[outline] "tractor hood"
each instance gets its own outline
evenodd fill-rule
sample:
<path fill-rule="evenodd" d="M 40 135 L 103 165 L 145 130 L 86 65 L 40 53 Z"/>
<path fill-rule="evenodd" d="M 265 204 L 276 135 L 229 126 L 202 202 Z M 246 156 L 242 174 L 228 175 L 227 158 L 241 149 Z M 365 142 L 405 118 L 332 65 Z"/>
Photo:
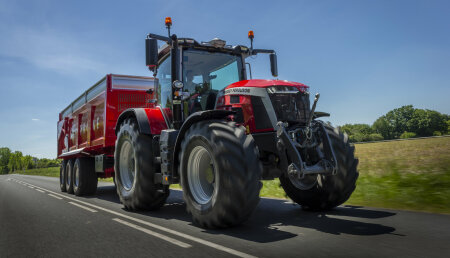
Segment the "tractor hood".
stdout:
<path fill-rule="evenodd" d="M 286 81 L 288 80 L 268 80 L 258 79 L 254 79 L 252 80 L 245 80 L 241 81 L 231 84 L 225 88 L 225 90 L 234 88 L 243 87 L 248 87 L 265 88 L 273 86 L 292 86 L 297 88 L 301 91 L 306 91 L 309 87 L 301 83 Z"/>

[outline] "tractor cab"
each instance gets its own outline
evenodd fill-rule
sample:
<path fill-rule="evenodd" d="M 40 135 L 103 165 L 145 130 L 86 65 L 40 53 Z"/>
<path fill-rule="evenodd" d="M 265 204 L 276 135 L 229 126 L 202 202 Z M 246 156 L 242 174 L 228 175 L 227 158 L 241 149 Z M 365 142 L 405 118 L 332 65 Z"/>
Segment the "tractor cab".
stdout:
<path fill-rule="evenodd" d="M 244 63 L 245 57 L 241 51 L 236 51 L 232 46 L 217 46 L 218 42 L 225 44 L 224 40 L 217 39 L 204 43 L 199 43 L 191 39 L 178 39 L 178 60 L 181 60 L 178 70 L 182 88 L 175 92 L 181 96 L 184 103 L 182 107 L 184 118 L 195 112 L 214 109 L 218 92 L 233 83 L 247 79 Z M 170 45 L 166 45 L 159 49 L 158 64 L 158 68 L 154 70 L 158 79 L 158 101 L 162 108 L 170 108 L 172 105 L 172 85 L 170 49 Z"/>
<path fill-rule="evenodd" d="M 150 70 L 154 72 L 154 76 L 158 79 L 157 92 L 159 106 L 164 110 L 171 121 L 171 127 L 178 130 L 188 116 L 199 111 L 212 110 L 216 107 L 217 96 L 219 92 L 229 85 L 247 79 L 247 73 L 245 63 L 247 57 L 261 53 L 270 54 L 272 76 L 277 76 L 276 51 L 261 49 L 253 49 L 253 31 L 248 32 L 251 43 L 251 48 L 240 45 L 235 46 L 227 45 L 226 41 L 216 38 L 207 42 L 199 42 L 190 38 L 179 38 L 174 34 L 170 35 L 171 18 L 165 22 L 168 29 L 169 37 L 149 33 L 146 40 L 146 64 Z M 157 40 L 167 42 L 164 46 L 158 49 Z"/>

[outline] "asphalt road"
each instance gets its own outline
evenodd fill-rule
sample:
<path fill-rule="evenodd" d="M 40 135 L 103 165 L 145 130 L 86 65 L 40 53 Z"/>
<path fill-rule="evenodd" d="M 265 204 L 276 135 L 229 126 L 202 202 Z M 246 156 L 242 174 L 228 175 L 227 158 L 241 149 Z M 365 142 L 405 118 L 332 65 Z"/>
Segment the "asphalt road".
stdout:
<path fill-rule="evenodd" d="M 0 180 L 0 257 L 215 257 L 407 257 L 450 257 L 450 215 L 445 215 L 350 206 L 342 206 L 331 212 L 323 213 L 302 211 L 299 206 L 282 200 L 270 199 L 262 199 L 251 219 L 242 226 L 224 230 L 207 230 L 194 226 L 185 210 L 181 191 L 172 191 L 167 203 L 161 210 L 154 212 L 133 213 L 123 210 L 113 185 L 108 183 L 100 183 L 96 197 L 78 197 L 59 192 L 58 178 L 15 175 L 1 175 Z"/>

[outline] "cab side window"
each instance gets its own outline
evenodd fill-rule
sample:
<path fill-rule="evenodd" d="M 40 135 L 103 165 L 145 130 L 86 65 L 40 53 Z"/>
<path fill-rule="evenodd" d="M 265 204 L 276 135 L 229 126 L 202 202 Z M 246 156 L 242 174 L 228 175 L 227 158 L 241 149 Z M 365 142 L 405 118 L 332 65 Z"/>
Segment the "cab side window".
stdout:
<path fill-rule="evenodd" d="M 169 108 L 171 107 L 172 99 L 171 100 L 172 96 L 171 97 L 172 92 L 171 83 L 171 60 L 170 55 L 159 65 L 156 78 L 158 79 L 159 86 L 157 90 L 158 91 L 158 95 L 159 103 L 163 108 Z"/>

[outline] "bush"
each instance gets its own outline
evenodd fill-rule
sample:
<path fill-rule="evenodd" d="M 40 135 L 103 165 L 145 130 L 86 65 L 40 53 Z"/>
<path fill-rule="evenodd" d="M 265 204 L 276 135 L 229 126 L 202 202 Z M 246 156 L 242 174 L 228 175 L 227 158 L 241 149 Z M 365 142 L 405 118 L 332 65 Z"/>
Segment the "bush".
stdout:
<path fill-rule="evenodd" d="M 9 173 L 9 169 L 8 166 L 0 166 L 0 174 L 8 174 Z"/>
<path fill-rule="evenodd" d="M 442 136 L 442 133 L 439 131 L 434 131 L 433 134 L 433 136 Z"/>
<path fill-rule="evenodd" d="M 379 141 L 384 140 L 384 137 L 382 135 L 377 133 L 372 133 L 374 134 L 370 134 L 369 137 L 369 141 Z"/>
<path fill-rule="evenodd" d="M 403 139 L 412 138 L 416 137 L 416 133 L 411 132 L 407 132 L 405 131 L 404 133 L 400 135 L 400 138 Z"/>
<path fill-rule="evenodd" d="M 364 141 L 363 139 L 363 135 L 361 134 L 352 134 L 354 135 L 349 135 L 349 141 L 352 142 L 360 142 Z"/>

